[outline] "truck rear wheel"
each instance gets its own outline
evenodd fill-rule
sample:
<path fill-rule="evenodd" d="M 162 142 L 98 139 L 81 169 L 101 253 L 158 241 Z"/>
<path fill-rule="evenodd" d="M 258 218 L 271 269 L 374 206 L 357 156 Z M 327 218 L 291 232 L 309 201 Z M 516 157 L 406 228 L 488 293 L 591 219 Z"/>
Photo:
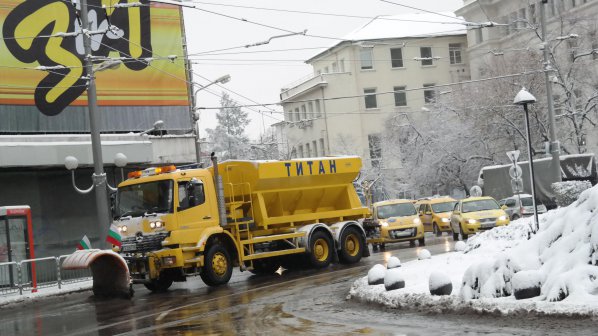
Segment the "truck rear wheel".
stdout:
<path fill-rule="evenodd" d="M 348 264 L 356 263 L 359 262 L 362 257 L 364 248 L 365 248 L 364 240 L 359 230 L 354 227 L 350 227 L 345 229 L 340 239 L 340 245 L 339 258 L 341 262 Z"/>
<path fill-rule="evenodd" d="M 310 243 L 310 247 L 309 260 L 311 265 L 315 268 L 324 268 L 330 265 L 332 258 L 332 242 L 330 238 L 327 234 L 322 231 L 317 231 L 311 236 Z"/>
<path fill-rule="evenodd" d="M 229 252 L 220 244 L 213 244 L 208 249 L 204 259 L 205 261 L 200 275 L 205 284 L 209 286 L 216 286 L 226 284 L 230 279 L 232 275 L 232 261 Z"/>

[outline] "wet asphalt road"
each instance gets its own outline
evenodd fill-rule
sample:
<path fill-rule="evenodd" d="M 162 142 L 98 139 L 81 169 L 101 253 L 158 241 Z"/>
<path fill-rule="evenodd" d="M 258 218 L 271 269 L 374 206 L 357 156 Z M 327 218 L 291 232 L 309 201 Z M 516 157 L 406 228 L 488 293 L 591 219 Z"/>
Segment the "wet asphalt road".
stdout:
<path fill-rule="evenodd" d="M 382 262 L 391 255 L 397 256 L 404 262 L 415 258 L 420 247 L 410 249 L 407 243 L 387 245 L 387 252 L 375 253 L 353 266 L 335 265 L 323 270 L 286 271 L 279 275 L 259 277 L 246 272 L 235 271 L 228 286 L 213 288 L 206 287 L 199 278 L 173 286 L 167 293 L 152 294 L 142 286 L 135 286 L 136 294 L 132 300 L 111 299 L 101 300 L 93 298 L 90 291 L 63 296 L 18 306 L 5 307 L 0 310 L 0 335 L 226 335 L 472 335 L 598 335 L 598 321 L 587 319 L 544 318 L 524 316 L 510 317 L 464 314 L 434 314 L 383 308 L 346 299 L 351 284 L 358 277 L 364 276 L 372 265 Z M 428 235 L 426 248 L 434 255 L 451 249 L 453 242 L 446 236 L 438 238 Z"/>

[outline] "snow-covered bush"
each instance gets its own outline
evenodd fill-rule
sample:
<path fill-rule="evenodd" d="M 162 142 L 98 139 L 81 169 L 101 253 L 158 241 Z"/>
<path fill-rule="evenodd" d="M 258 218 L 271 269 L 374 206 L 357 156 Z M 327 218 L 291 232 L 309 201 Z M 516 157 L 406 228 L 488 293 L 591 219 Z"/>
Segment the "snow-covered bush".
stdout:
<path fill-rule="evenodd" d="M 385 289 L 388 291 L 403 288 L 405 287 L 405 280 L 402 274 L 402 273 L 401 269 L 397 267 L 398 268 L 394 268 L 387 270 L 385 275 L 384 280 Z"/>
<path fill-rule="evenodd" d="M 391 269 L 399 267 L 401 267 L 401 263 L 398 257 L 390 256 L 387 262 L 387 269 Z"/>
<path fill-rule="evenodd" d="M 588 181 L 566 181 L 562 182 L 558 182 L 552 183 L 552 188 L 555 194 L 556 198 L 556 202 L 558 206 L 563 207 L 567 206 L 571 204 L 576 200 L 577 200 L 581 193 L 582 192 L 592 187 L 591 183 Z"/>
<path fill-rule="evenodd" d="M 375 264 L 368 272 L 368 284 L 371 285 L 376 285 L 383 284 L 384 282 L 385 275 L 386 271 L 386 267 L 380 264 Z"/>
<path fill-rule="evenodd" d="M 432 295 L 450 295 L 452 292 L 452 282 L 449 276 L 444 273 L 437 271 L 435 271 L 430 274 L 429 281 L 429 290 Z"/>

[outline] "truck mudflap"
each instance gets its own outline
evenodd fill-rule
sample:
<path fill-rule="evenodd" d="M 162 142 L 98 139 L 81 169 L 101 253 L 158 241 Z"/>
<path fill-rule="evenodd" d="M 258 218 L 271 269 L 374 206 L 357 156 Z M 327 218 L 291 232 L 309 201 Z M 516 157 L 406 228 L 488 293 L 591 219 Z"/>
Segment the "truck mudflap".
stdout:
<path fill-rule="evenodd" d="M 95 296 L 131 298 L 133 294 L 130 278 L 129 270 L 126 261 L 120 255 L 110 250 L 90 249 L 92 250 L 79 250 L 65 258 L 62 264 L 62 268 L 66 270 L 83 269 L 90 268 L 93 279 L 93 292 Z"/>

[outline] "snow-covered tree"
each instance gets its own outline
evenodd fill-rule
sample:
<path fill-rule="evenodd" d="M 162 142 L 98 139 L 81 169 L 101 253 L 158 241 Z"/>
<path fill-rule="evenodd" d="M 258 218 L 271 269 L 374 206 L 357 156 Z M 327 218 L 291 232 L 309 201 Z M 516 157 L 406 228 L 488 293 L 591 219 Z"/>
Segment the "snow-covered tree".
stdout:
<path fill-rule="evenodd" d="M 227 93 L 223 93 L 221 99 L 221 107 L 216 116 L 218 122 L 216 128 L 212 129 L 206 129 L 210 141 L 213 145 L 213 151 L 217 152 L 222 160 L 231 159 L 248 159 L 250 154 L 249 140 L 244 131 L 249 123 L 248 114 L 241 109 L 238 105 Z"/>

